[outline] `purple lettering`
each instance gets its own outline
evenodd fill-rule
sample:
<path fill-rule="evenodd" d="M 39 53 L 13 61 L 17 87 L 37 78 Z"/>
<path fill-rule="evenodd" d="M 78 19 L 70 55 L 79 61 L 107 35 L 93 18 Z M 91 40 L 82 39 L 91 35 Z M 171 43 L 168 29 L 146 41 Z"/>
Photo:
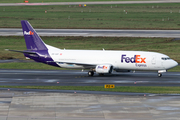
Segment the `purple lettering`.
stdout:
<path fill-rule="evenodd" d="M 125 60 L 127 59 L 123 56 L 127 56 L 126 55 L 122 55 L 121 60 L 122 63 L 124 58 Z"/>
<path fill-rule="evenodd" d="M 135 63 L 135 61 L 136 55 L 133 56 L 135 57 L 131 57 L 131 63 Z"/>
<path fill-rule="evenodd" d="M 128 56 L 125 60 L 126 63 L 129 63 L 131 60 Z"/>
<path fill-rule="evenodd" d="M 136 54 L 135 56 L 134 54 L 134 57 L 129 58 L 131 57 L 126 57 L 126 55 L 122 55 L 121 60 L 121 62 L 124 62 L 124 59 L 126 63 L 135 63 Z"/>

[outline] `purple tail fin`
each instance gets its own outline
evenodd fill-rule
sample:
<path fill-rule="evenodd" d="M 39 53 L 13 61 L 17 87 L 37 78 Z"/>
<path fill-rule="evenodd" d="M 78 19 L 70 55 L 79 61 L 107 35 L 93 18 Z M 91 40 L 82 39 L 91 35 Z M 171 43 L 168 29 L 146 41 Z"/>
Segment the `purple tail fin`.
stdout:
<path fill-rule="evenodd" d="M 27 48 L 27 50 L 48 50 L 46 46 L 42 40 L 36 32 L 28 21 L 22 20 L 21 22 L 23 33 L 25 40 Z"/>

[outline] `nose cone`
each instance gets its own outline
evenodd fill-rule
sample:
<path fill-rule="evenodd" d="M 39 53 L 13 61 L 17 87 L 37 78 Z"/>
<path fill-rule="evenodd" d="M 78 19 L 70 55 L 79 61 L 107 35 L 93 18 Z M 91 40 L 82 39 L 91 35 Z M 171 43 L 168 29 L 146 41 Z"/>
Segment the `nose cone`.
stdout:
<path fill-rule="evenodd" d="M 163 63 L 165 69 L 170 69 L 178 65 L 179 64 L 175 61 L 171 59 L 172 60 L 165 60 Z"/>
<path fill-rule="evenodd" d="M 178 64 L 176 61 L 172 60 L 170 64 L 171 67 L 170 68 L 176 67 Z"/>
<path fill-rule="evenodd" d="M 178 63 L 177 62 L 173 60 L 174 61 L 173 65 L 174 63 L 174 67 L 178 65 Z"/>

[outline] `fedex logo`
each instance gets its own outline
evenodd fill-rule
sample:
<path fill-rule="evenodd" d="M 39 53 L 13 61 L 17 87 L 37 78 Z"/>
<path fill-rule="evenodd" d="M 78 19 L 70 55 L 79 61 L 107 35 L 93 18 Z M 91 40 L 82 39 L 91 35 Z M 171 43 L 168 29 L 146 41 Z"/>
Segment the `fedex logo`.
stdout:
<path fill-rule="evenodd" d="M 98 66 L 99 69 L 107 69 L 107 67 L 105 66 Z"/>
<path fill-rule="evenodd" d="M 121 58 L 121 60 L 122 64 L 125 60 L 126 63 L 146 63 L 145 59 L 147 58 L 142 58 L 141 55 L 134 55 L 134 57 L 126 57 L 126 55 L 122 55 Z"/>
<path fill-rule="evenodd" d="M 24 31 L 24 35 L 34 35 L 34 32 L 30 31 L 28 32 Z"/>

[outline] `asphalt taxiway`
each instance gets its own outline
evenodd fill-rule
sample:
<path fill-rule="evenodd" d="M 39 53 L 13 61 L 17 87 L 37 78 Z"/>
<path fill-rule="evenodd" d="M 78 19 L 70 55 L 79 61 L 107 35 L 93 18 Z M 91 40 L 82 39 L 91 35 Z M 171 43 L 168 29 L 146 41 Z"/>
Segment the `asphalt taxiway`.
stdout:
<path fill-rule="evenodd" d="M 156 72 L 150 72 L 138 71 L 134 73 L 130 72 L 131 73 L 118 73 L 114 72 L 113 74 L 108 75 L 100 76 L 96 74 L 92 77 L 88 77 L 87 72 L 88 71 L 74 70 L 2 70 L 1 68 L 0 73 L 0 83 L 1 85 L 20 86 L 104 86 L 104 84 L 114 84 L 117 86 L 180 86 L 180 73 L 178 72 L 170 72 L 164 73 L 162 77 L 158 77 Z"/>
<path fill-rule="evenodd" d="M 87 36 L 96 37 L 100 36 L 113 37 L 154 37 L 171 38 L 180 38 L 180 30 L 124 30 L 102 29 L 35 29 L 37 33 L 41 36 L 80 36 L 89 37 Z M 22 29 L 18 29 L 12 28 L 11 29 L 7 28 L 0 28 L 0 36 L 23 36 L 23 34 Z"/>

